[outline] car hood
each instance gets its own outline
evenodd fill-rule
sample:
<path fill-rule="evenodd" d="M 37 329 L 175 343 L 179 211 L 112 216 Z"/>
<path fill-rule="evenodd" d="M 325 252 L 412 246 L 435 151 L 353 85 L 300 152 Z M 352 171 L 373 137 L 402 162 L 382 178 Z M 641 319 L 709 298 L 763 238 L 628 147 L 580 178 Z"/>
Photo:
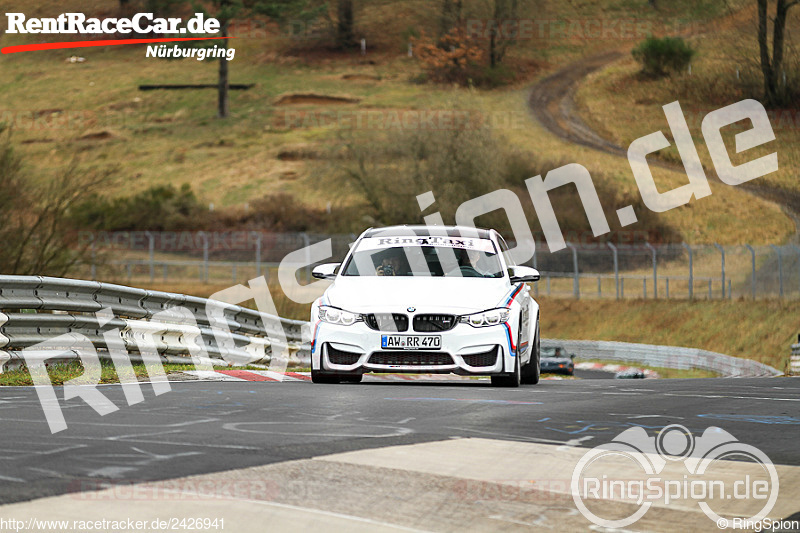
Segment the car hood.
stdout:
<path fill-rule="evenodd" d="M 463 313 L 476 312 L 505 305 L 505 298 L 511 293 L 511 286 L 506 279 L 421 277 L 340 277 L 326 290 L 325 297 L 328 304 L 353 312 L 372 312 L 376 311 L 397 312 L 404 312 L 410 307 L 415 307 L 417 312 L 442 312 L 445 308 Z"/>

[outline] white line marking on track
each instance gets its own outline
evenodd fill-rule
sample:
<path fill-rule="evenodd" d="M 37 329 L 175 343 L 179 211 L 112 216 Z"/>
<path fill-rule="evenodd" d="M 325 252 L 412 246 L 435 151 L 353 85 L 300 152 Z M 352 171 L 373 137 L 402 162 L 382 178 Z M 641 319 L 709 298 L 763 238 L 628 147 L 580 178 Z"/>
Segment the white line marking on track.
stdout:
<path fill-rule="evenodd" d="M 539 524 L 541 521 L 533 522 L 527 522 L 515 519 L 501 515 L 491 515 L 487 518 L 494 520 L 520 525 L 528 527 L 532 527 Z"/>
<path fill-rule="evenodd" d="M 624 416 L 630 419 L 653 418 L 660 418 L 681 419 L 685 419 L 682 417 L 671 415 L 644 414 L 635 414 L 613 413 L 609 413 L 609 416 Z"/>
<path fill-rule="evenodd" d="M 246 433 L 258 433 L 274 435 L 315 436 L 333 437 L 354 438 L 382 438 L 395 437 L 414 433 L 413 429 L 383 425 L 368 425 L 363 427 L 373 429 L 378 428 L 386 430 L 393 430 L 393 432 L 380 434 L 352 433 L 347 432 L 337 433 L 330 433 L 326 431 L 338 426 L 346 428 L 354 428 L 359 429 L 360 426 L 350 423 L 339 423 L 322 425 L 317 422 L 286 422 L 260 421 L 258 422 L 244 422 L 228 423 L 223 425 L 223 429 L 227 431 L 236 431 Z M 279 426 L 304 426 L 308 427 L 319 426 L 322 431 L 281 431 Z M 263 430 L 255 429 L 246 429 L 239 426 L 255 426 L 257 425 L 264 425 L 269 427 Z M 278 429 L 271 429 L 277 427 Z"/>
<path fill-rule="evenodd" d="M 585 436 L 583 437 L 569 440 L 563 445 L 556 448 L 559 451 L 564 451 L 574 447 L 579 446 L 583 442 L 590 440 L 594 438 L 593 436 Z"/>
<path fill-rule="evenodd" d="M 665 396 L 680 397 L 695 398 L 718 399 L 726 398 L 731 399 L 763 400 L 770 401 L 785 401 L 800 402 L 800 398 L 787 398 L 767 397 L 745 396 L 715 395 L 691 394 L 664 393 Z"/>
<path fill-rule="evenodd" d="M 459 431 L 466 431 L 485 435 L 489 435 L 497 437 L 506 437 L 513 440 L 525 442 L 532 442 L 548 444 L 566 445 L 568 441 L 562 441 L 540 438 L 506 434 L 497 432 L 476 430 L 476 429 L 452 427 L 446 427 L 446 429 L 453 429 Z M 455 437 L 458 438 L 465 438 L 463 437 Z"/>

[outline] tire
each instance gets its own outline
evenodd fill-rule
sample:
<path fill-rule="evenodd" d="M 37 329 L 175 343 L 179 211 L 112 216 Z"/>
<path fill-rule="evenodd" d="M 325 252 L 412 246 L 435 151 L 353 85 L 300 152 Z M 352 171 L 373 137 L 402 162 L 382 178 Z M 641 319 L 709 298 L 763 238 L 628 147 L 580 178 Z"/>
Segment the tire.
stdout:
<path fill-rule="evenodd" d="M 313 383 L 331 384 L 348 383 L 361 383 L 363 376 L 361 373 L 355 374 L 337 373 L 321 371 L 322 370 L 314 370 L 312 366 L 311 376 Z"/>
<path fill-rule="evenodd" d="M 521 378 L 521 373 L 519 359 L 519 349 L 515 355 L 515 368 L 513 373 L 509 374 L 497 375 L 491 376 L 491 380 L 492 386 L 498 387 L 515 388 L 520 386 Z"/>
<path fill-rule="evenodd" d="M 537 324 L 535 338 L 531 346 L 532 351 L 530 360 L 521 370 L 521 384 L 537 384 L 540 379 L 540 345 L 539 326 L 537 321 Z"/>
<path fill-rule="evenodd" d="M 329 373 L 319 370 L 315 370 L 312 365 L 311 374 L 312 382 L 316 384 L 337 384 L 341 382 L 342 377 L 338 375 Z"/>

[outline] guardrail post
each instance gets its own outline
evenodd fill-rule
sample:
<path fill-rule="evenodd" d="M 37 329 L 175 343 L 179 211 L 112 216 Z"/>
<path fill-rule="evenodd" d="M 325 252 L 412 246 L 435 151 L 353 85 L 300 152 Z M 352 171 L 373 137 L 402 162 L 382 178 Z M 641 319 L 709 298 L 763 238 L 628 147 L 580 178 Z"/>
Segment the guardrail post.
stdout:
<path fill-rule="evenodd" d="M 600 275 L 598 275 L 598 286 L 597 284 L 598 292 L 598 298 L 602 298 L 602 279 Z"/>
<path fill-rule="evenodd" d="M 573 281 L 573 294 L 576 300 L 580 298 L 579 274 L 577 254 L 577 250 L 575 246 L 567 241 L 566 246 L 571 249 L 573 258 L 573 270 L 574 274 Z"/>
<path fill-rule="evenodd" d="M 726 295 L 725 283 L 726 279 L 725 258 L 725 252 L 723 247 L 717 243 L 714 243 L 714 246 L 717 248 L 721 255 L 721 275 L 722 295 L 723 300 Z"/>
<path fill-rule="evenodd" d="M 154 254 L 154 250 L 155 240 L 153 234 L 149 231 L 144 232 L 148 238 L 149 242 L 148 246 L 149 252 L 149 265 L 150 283 L 154 282 L 155 275 Z"/>
<path fill-rule="evenodd" d="M 536 242 L 534 237 L 534 248 L 532 256 L 532 264 L 533 268 L 538 270 L 537 261 L 537 247 Z M 538 286 L 539 286 L 538 282 L 533 284 L 534 288 L 534 296 L 537 297 L 539 296 L 539 291 Z"/>
<path fill-rule="evenodd" d="M 643 299 L 645 299 L 646 301 L 647 295 L 647 288 L 646 286 L 647 282 L 647 278 L 645 277 L 643 277 Z"/>
<path fill-rule="evenodd" d="M 262 237 L 261 232 L 253 232 L 256 237 L 256 254 L 255 258 L 256 270 L 256 277 L 261 277 L 261 255 Z"/>
<path fill-rule="evenodd" d="M 749 244 L 745 244 L 745 247 L 750 251 L 751 255 L 751 266 L 752 270 L 751 275 L 751 285 L 752 297 L 754 301 L 756 298 L 756 263 L 755 250 Z"/>
<path fill-rule="evenodd" d="M 607 246 L 612 250 L 613 256 L 614 273 L 615 277 L 616 295 L 616 299 L 619 300 L 620 298 L 620 283 L 618 261 L 618 251 L 616 246 L 612 243 L 608 241 Z"/>
<path fill-rule="evenodd" d="M 792 245 L 792 246 L 798 253 L 798 289 L 800 292 L 800 248 L 796 245 Z"/>
<path fill-rule="evenodd" d="M 96 280 L 96 246 L 95 237 L 93 234 L 91 245 L 91 280 L 94 281 Z"/>
<path fill-rule="evenodd" d="M 620 289 L 620 298 L 624 299 L 624 278 L 621 278 L 619 287 Z"/>
<path fill-rule="evenodd" d="M 774 245 L 769 245 L 777 252 L 778 262 L 779 284 L 779 297 L 783 299 L 784 293 L 783 271 L 782 258 L 782 253 L 780 248 Z"/>
<path fill-rule="evenodd" d="M 713 290 L 712 281 L 714 281 L 710 278 L 709 277 L 708 284 L 708 298 L 710 301 L 713 297 Z"/>
<path fill-rule="evenodd" d="M 301 234 L 304 242 L 305 251 L 306 269 L 306 282 L 309 283 L 311 282 L 311 271 L 310 244 L 310 240 L 307 234 L 304 232 Z"/>
<path fill-rule="evenodd" d="M 652 246 L 649 242 L 645 242 L 645 246 L 650 250 L 652 254 L 653 272 L 653 281 L 654 295 L 654 299 L 657 299 L 657 288 L 658 284 L 657 265 L 657 252 L 656 248 Z"/>
<path fill-rule="evenodd" d="M 206 233 L 201 231 L 197 235 L 202 236 L 203 240 L 203 264 L 201 278 L 203 283 L 208 283 L 209 277 L 209 246 L 208 239 Z"/>
<path fill-rule="evenodd" d="M 668 277 L 666 278 L 665 279 L 666 299 L 669 299 L 669 277 Z"/>
<path fill-rule="evenodd" d="M 693 254 L 692 250 L 690 246 L 684 242 L 682 243 L 683 247 L 687 250 L 689 257 L 689 262 L 688 266 L 689 270 L 689 288 L 688 286 L 689 299 L 692 300 L 693 298 Z"/>

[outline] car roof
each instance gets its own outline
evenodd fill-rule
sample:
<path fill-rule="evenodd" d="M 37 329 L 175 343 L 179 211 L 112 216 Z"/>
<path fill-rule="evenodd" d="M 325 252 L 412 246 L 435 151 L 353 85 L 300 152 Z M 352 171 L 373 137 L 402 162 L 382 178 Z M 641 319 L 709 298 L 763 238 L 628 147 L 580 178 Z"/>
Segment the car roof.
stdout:
<path fill-rule="evenodd" d="M 488 229 L 462 226 L 438 226 L 416 225 L 400 225 L 380 228 L 371 228 L 364 232 L 363 237 L 367 238 L 377 236 L 406 236 L 410 235 L 425 236 L 434 235 L 452 237 L 473 236 L 484 239 L 491 239 L 493 231 Z"/>

